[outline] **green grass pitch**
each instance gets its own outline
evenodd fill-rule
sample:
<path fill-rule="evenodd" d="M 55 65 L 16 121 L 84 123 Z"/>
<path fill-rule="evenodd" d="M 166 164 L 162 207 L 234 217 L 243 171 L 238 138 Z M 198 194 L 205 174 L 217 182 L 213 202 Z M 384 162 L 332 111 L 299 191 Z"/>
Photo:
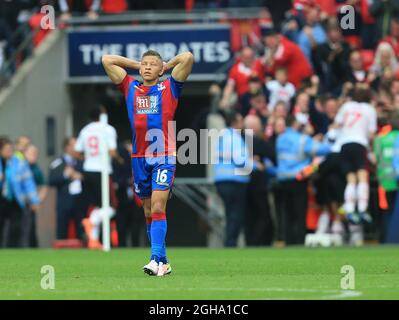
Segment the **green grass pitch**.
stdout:
<path fill-rule="evenodd" d="M 149 256 L 149 249 L 125 249 L 113 250 L 108 253 L 83 250 L 0 250 L 0 299 L 186 299 L 336 299 L 399 299 L 399 247 L 372 247 L 357 248 L 290 248 L 226 249 L 170 248 L 168 252 L 173 268 L 172 275 L 161 278 L 151 277 L 142 273 L 142 266 L 146 263 Z M 341 290 L 341 267 L 345 265 L 352 265 L 355 271 L 355 290 Z M 55 271 L 55 290 L 43 290 L 40 285 L 42 277 L 41 271 L 42 265 L 52 265 Z"/>

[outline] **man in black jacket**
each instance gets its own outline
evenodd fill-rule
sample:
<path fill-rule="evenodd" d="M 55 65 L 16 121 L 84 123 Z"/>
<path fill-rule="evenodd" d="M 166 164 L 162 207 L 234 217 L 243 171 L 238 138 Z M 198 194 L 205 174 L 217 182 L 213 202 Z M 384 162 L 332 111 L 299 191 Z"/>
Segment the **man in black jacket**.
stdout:
<path fill-rule="evenodd" d="M 247 246 L 263 246 L 272 244 L 274 237 L 274 228 L 268 199 L 267 180 L 265 170 L 254 170 L 251 174 L 251 178 L 249 183 L 247 195 L 247 202 L 245 218 L 245 237 Z M 271 145 L 265 141 L 261 121 L 259 117 L 255 115 L 249 115 L 244 119 L 245 129 L 252 129 L 254 134 L 253 139 L 253 147 L 254 159 L 263 164 L 267 158 L 270 164 L 275 158 L 275 152 Z"/>
<path fill-rule="evenodd" d="M 140 242 L 139 238 L 141 230 L 145 225 L 144 217 L 141 211 L 135 202 L 133 190 L 131 160 L 131 154 L 132 146 L 130 141 L 126 141 L 118 145 L 118 153 L 123 160 L 123 162 L 113 161 L 113 173 L 112 177 L 113 181 L 116 186 L 116 193 L 118 200 L 118 207 L 116 211 L 116 220 L 118 235 L 118 241 L 119 247 L 127 247 L 129 244 L 128 238 L 131 240 L 131 246 L 139 246 Z"/>
<path fill-rule="evenodd" d="M 9 209 L 8 211 L 9 204 L 4 194 L 6 189 L 7 180 L 6 175 L 6 168 L 8 159 L 12 156 L 13 152 L 13 146 L 10 140 L 6 137 L 0 137 L 0 248 L 5 247 L 6 243 L 6 221 L 9 220 Z"/>
<path fill-rule="evenodd" d="M 76 140 L 73 136 L 65 140 L 64 145 L 64 154 L 52 162 L 50 166 L 49 180 L 49 184 L 57 189 L 57 239 L 67 239 L 68 235 L 68 227 L 70 219 L 74 219 L 78 238 L 82 238 L 82 229 L 81 222 L 83 218 L 82 201 L 82 188 L 81 186 L 82 176 L 81 172 L 82 168 L 82 163 L 73 157 L 73 151 Z"/>
<path fill-rule="evenodd" d="M 321 80 L 323 90 L 338 95 L 341 93 L 342 85 L 342 80 L 346 76 L 349 65 L 348 61 L 350 54 L 350 49 L 347 43 L 344 41 L 340 27 L 336 24 L 329 25 L 327 30 L 328 40 L 327 42 L 319 45 L 313 50 L 312 57 L 312 61 L 316 71 Z"/>

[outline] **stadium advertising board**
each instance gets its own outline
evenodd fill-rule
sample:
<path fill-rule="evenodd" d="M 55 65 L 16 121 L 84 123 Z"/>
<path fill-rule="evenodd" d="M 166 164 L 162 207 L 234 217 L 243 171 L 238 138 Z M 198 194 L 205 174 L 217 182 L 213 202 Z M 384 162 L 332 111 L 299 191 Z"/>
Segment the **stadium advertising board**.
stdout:
<path fill-rule="evenodd" d="M 195 62 L 190 80 L 215 80 L 219 77 L 224 77 L 224 72 L 218 71 L 233 57 L 230 48 L 230 30 L 228 25 L 219 24 L 197 25 L 186 25 L 141 26 L 76 28 L 68 32 L 68 82 L 101 82 L 108 81 L 101 63 L 102 54 L 116 54 L 139 60 L 144 52 L 149 49 L 157 50 L 166 62 L 178 53 L 189 50 L 194 54 Z"/>

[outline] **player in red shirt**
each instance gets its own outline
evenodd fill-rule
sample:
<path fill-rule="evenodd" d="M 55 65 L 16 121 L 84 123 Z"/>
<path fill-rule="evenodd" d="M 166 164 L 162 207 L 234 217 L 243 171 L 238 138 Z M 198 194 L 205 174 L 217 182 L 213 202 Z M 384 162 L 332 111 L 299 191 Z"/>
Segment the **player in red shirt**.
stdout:
<path fill-rule="evenodd" d="M 286 68 L 288 75 L 288 81 L 295 85 L 298 89 L 303 80 L 310 77 L 313 73 L 312 67 L 298 45 L 279 34 L 274 30 L 269 30 L 267 34 L 264 36 L 264 40 L 266 48 L 265 63 L 267 73 L 274 74 L 277 69 L 282 68 Z"/>
<path fill-rule="evenodd" d="M 147 223 L 147 231 L 151 246 L 151 254 L 150 263 L 144 266 L 144 273 L 161 276 L 171 273 L 171 268 L 166 256 L 166 248 L 165 241 L 167 228 L 166 217 L 166 205 L 173 182 L 176 165 L 176 154 L 174 133 L 171 125 L 184 82 L 190 74 L 194 60 L 193 55 L 189 52 L 181 53 L 165 64 L 158 52 L 150 50 L 144 53 L 140 62 L 116 55 L 104 55 L 102 59 L 103 65 L 110 79 L 125 95 L 127 109 L 132 131 L 132 164 L 134 183 L 134 191 L 142 200 Z M 126 69 L 137 69 L 143 79 L 143 84 L 127 74 Z M 160 77 L 169 69 L 173 69 L 171 75 L 166 80 L 159 82 Z"/>
<path fill-rule="evenodd" d="M 248 90 L 249 79 L 253 77 L 260 78 L 263 82 L 264 76 L 264 68 L 260 59 L 257 59 L 253 50 L 249 46 L 242 49 L 239 59 L 231 69 L 229 73 L 227 82 L 223 92 L 223 96 L 220 105 L 223 108 L 228 107 L 230 98 L 235 89 L 240 99 Z"/>

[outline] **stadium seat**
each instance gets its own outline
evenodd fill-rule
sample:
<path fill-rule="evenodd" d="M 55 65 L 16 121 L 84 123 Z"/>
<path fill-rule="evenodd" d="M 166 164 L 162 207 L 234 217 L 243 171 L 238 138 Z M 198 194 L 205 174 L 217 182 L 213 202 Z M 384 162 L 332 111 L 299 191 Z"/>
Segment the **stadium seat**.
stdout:
<path fill-rule="evenodd" d="M 32 39 L 34 47 L 37 47 L 52 30 L 50 29 L 46 29 L 40 28 L 40 24 L 45 14 L 41 13 L 36 13 L 31 16 L 29 20 L 29 23 L 31 30 L 36 30 L 36 32 L 34 35 L 33 39 Z"/>
<path fill-rule="evenodd" d="M 318 208 L 316 201 L 315 193 L 313 189 L 309 185 L 308 190 L 308 208 L 306 218 L 306 225 L 308 230 L 316 230 L 317 228 L 318 220 L 320 216 L 321 212 L 320 208 Z"/>
<path fill-rule="evenodd" d="M 81 240 L 77 239 L 64 239 L 60 240 L 55 240 L 53 243 L 53 248 L 56 249 L 76 249 L 83 248 L 83 243 Z"/>
<path fill-rule="evenodd" d="M 360 37 L 356 35 L 349 35 L 344 37 L 346 42 L 348 43 L 351 48 L 359 49 L 362 48 L 362 41 Z"/>
<path fill-rule="evenodd" d="M 76 226 L 74 220 L 71 219 L 69 222 L 68 227 L 68 239 L 76 239 L 77 237 Z"/>
<path fill-rule="evenodd" d="M 373 50 L 366 49 L 362 49 L 364 50 L 361 50 L 361 55 L 363 59 L 364 65 L 365 70 L 369 70 L 369 69 L 373 63 L 374 59 L 374 54 L 375 54 Z"/>

